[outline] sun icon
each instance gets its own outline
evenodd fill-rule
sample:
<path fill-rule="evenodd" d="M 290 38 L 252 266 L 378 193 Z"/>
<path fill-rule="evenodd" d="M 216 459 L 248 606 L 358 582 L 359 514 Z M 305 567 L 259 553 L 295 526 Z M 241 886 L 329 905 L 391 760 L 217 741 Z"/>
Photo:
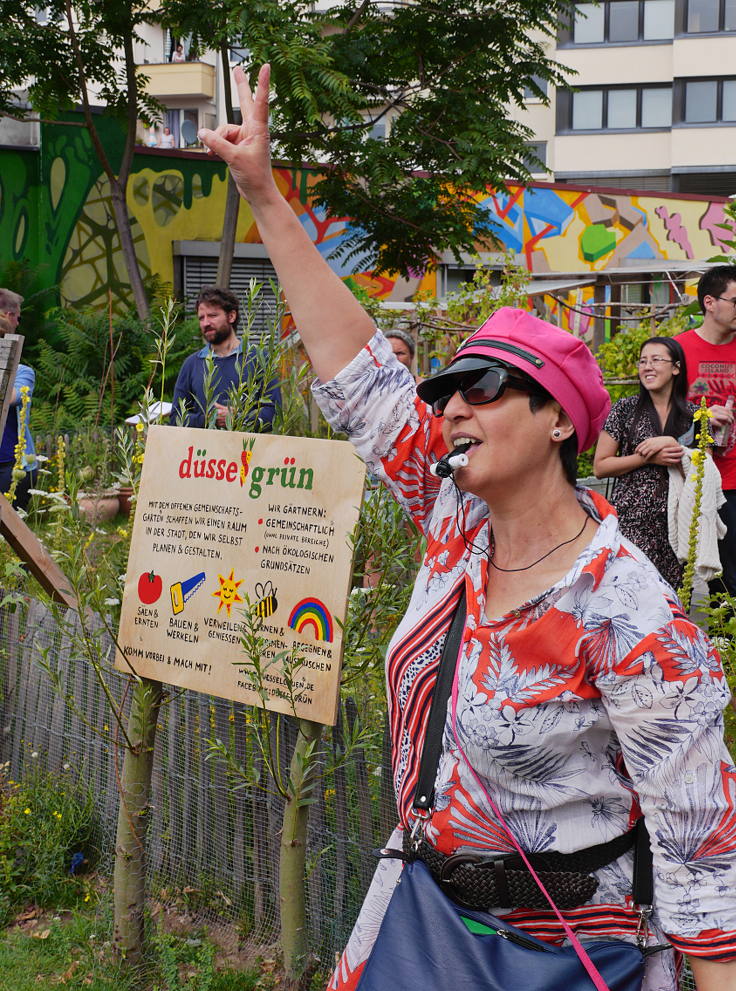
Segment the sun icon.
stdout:
<path fill-rule="evenodd" d="M 227 612 L 230 617 L 233 604 L 244 602 L 244 598 L 239 595 L 237 590 L 244 580 L 234 581 L 234 569 L 231 569 L 229 576 L 226 578 L 218 574 L 218 579 L 220 583 L 220 588 L 211 594 L 220 600 L 217 611 L 218 615 L 224 606 Z"/>

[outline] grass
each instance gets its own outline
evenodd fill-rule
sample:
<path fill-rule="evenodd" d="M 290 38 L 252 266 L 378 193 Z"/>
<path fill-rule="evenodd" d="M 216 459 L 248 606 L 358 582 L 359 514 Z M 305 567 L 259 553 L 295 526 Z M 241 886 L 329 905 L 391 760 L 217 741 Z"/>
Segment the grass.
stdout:
<path fill-rule="evenodd" d="M 272 976 L 259 967 L 249 970 L 218 970 L 214 961 L 217 949 L 208 940 L 188 940 L 167 934 L 154 936 L 151 958 L 143 975 L 133 976 L 115 959 L 110 941 L 111 921 L 108 913 L 98 908 L 56 913 L 44 913 L 34 909 L 21 913 L 10 927 L 0 933 L 0 991 L 44 991 L 57 987 L 66 991 L 260 991 L 274 986 Z"/>
<path fill-rule="evenodd" d="M 34 919 L 18 921 L 0 935 L 0 991 L 37 991 L 54 986 L 67 989 L 86 989 L 90 991 L 133 991 L 133 986 L 112 958 L 109 943 L 99 936 L 100 920 L 90 913 L 75 912 L 59 914 L 38 914 Z"/>

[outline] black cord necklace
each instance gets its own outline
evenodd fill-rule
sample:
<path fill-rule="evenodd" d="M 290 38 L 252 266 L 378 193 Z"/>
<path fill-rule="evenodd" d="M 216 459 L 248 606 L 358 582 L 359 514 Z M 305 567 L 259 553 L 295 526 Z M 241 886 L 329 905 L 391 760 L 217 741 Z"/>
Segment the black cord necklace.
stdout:
<path fill-rule="evenodd" d="M 547 552 L 528 566 L 517 568 L 504 568 L 499 566 L 494 562 L 495 550 L 495 543 L 493 539 L 493 533 L 491 528 L 491 545 L 490 552 L 488 557 L 489 563 L 494 569 L 505 573 L 522 572 L 530 569 L 544 560 L 560 548 L 573 542 L 581 536 L 590 518 L 586 515 L 583 524 L 579 531 L 572 537 L 560 543 Z"/>

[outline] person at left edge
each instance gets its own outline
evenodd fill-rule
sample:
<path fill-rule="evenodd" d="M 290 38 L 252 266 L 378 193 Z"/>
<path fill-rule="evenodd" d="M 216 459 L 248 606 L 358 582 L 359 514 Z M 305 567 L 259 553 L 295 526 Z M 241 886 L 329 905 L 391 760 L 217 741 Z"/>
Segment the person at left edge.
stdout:
<path fill-rule="evenodd" d="M 30 401 L 35 385 L 35 373 L 30 366 L 19 363 L 13 385 L 13 389 L 5 425 L 0 443 L 0 493 L 7 493 L 11 487 L 18 440 L 19 414 L 22 403 L 22 388 L 27 386 L 29 399 L 26 409 L 22 462 L 24 477 L 16 486 L 13 508 L 26 510 L 30 499 L 30 489 L 34 487 L 38 471 L 34 445 L 30 429 Z M 20 313 L 23 297 L 16 293 L 4 288 L 0 288 L 0 337 L 7 333 L 16 334 L 20 318 Z"/>
<path fill-rule="evenodd" d="M 236 295 L 229 290 L 217 287 L 204 287 L 196 300 L 196 312 L 205 345 L 185 360 L 176 381 L 170 419 L 171 425 L 198 427 L 213 426 L 225 428 L 229 411 L 228 398 L 241 384 L 263 374 L 263 360 L 255 349 L 250 347 L 244 355 L 242 341 L 236 334 L 239 317 L 239 302 Z M 253 392 L 254 405 L 243 428 L 260 433 L 271 431 L 275 410 L 282 400 L 278 383 L 274 380 Z M 210 409 L 206 409 L 206 380 L 207 358 L 211 354 L 215 367 L 211 388 L 214 401 Z"/>

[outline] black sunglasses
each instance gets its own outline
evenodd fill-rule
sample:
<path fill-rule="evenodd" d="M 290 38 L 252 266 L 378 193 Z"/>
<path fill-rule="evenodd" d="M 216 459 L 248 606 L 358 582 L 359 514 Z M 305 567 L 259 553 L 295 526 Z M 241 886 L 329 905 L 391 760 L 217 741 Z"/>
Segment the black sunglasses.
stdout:
<path fill-rule="evenodd" d="M 491 367 L 487 369 L 478 369 L 460 374 L 456 377 L 447 376 L 446 391 L 432 399 L 431 407 L 435 416 L 443 415 L 446 405 L 455 393 L 459 392 L 465 402 L 473 406 L 489 404 L 501 398 L 507 388 L 511 388 L 533 394 L 543 395 L 541 389 L 533 382 L 511 376 L 508 369 L 504 367 Z"/>

